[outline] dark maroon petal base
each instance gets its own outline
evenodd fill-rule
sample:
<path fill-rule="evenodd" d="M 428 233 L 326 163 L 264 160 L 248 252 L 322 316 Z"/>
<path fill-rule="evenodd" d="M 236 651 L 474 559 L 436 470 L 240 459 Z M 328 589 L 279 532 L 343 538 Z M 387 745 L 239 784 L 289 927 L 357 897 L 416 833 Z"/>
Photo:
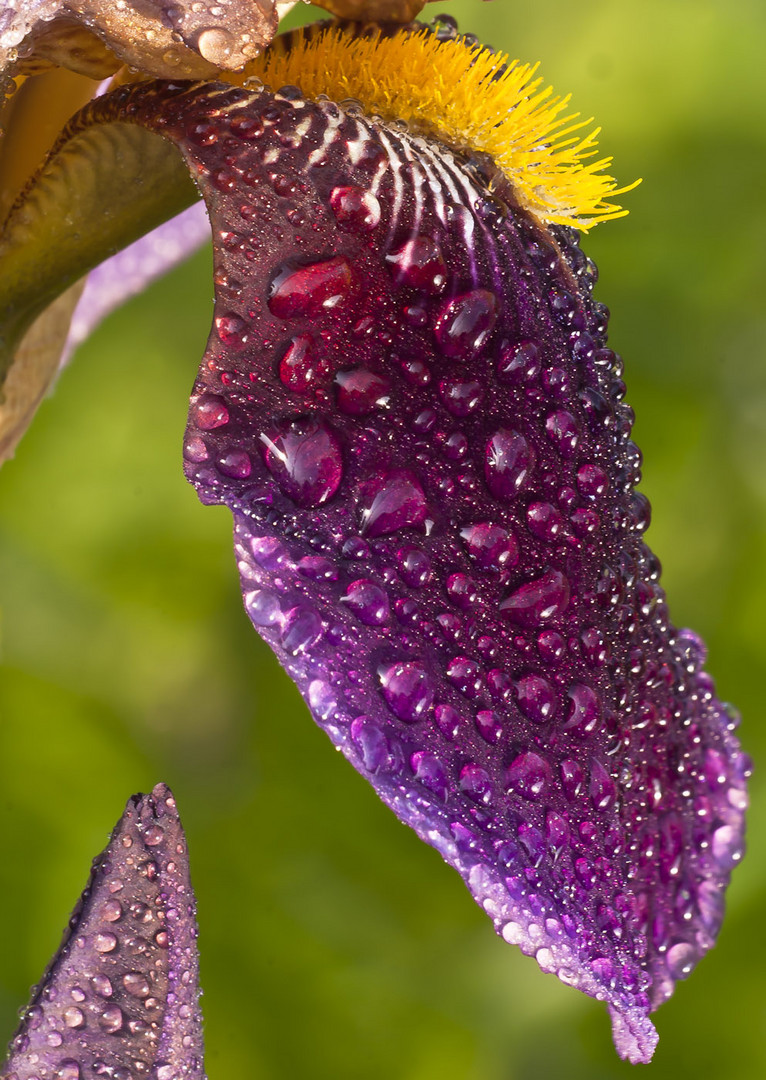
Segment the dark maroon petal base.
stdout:
<path fill-rule="evenodd" d="M 91 878 L 71 918 L 59 950 L 39 984 L 10 1047 L 9 1056 L 0 1073 L 1 1080 L 204 1080 L 194 897 L 189 878 L 186 844 L 171 791 L 160 783 L 150 795 L 132 797 L 105 850 L 94 862 Z"/>
<path fill-rule="evenodd" d="M 159 121 L 145 113 L 140 91 L 126 92 L 127 113 L 178 141 L 209 205 L 215 244 L 215 325 L 194 391 L 185 448 L 187 474 L 205 503 L 226 503 L 234 513 L 236 551 L 247 613 L 301 690 L 317 722 L 395 812 L 457 869 L 501 936 L 536 958 L 542 969 L 610 1005 L 618 1051 L 631 1061 L 649 1061 L 657 1038 L 647 1013 L 665 1000 L 716 939 L 729 873 L 742 854 L 746 761 L 734 736 L 735 714 L 716 700 L 699 638 L 670 624 L 657 561 L 643 542 L 650 507 L 634 489 L 640 477 L 640 452 L 630 440 L 633 411 L 623 402 L 622 362 L 606 345 L 607 311 L 590 297 L 596 273 L 569 229 L 547 229 L 516 205 L 510 187 L 486 162 L 461 160 L 443 147 L 329 102 L 307 103 L 293 87 L 275 94 L 220 87 L 170 90 Z"/>

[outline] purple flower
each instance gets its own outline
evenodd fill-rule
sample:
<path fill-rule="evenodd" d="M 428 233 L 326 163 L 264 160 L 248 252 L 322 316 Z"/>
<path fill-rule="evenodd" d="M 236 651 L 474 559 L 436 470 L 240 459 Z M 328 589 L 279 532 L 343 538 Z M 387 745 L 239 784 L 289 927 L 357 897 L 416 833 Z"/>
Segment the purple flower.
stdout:
<path fill-rule="evenodd" d="M 101 237 L 86 230 L 87 199 L 77 206 L 86 236 L 63 271 L 53 254 L 29 290 L 29 248 L 67 233 L 51 211 L 68 188 L 68 163 L 112 130 L 131 171 L 155 153 L 166 213 L 188 201 L 173 143 L 205 199 L 214 236 L 215 322 L 194 388 L 184 447 L 186 473 L 204 503 L 230 507 L 245 610 L 304 695 L 315 720 L 394 812 L 456 868 L 501 935 L 559 978 L 609 1005 L 618 1053 L 633 1062 L 650 1060 L 657 1038 L 649 1017 L 716 940 L 729 874 L 742 855 L 747 762 L 736 741 L 734 712 L 716 699 L 700 639 L 670 623 L 657 560 L 641 538 L 650 522 L 622 376 L 622 361 L 607 345 L 607 310 L 591 296 L 596 274 L 573 230 L 623 213 L 606 199 L 620 192 L 597 164 L 585 164 L 592 146 L 533 75 L 463 41 L 443 22 L 434 33 L 306 32 L 277 45 L 254 72 L 274 87 L 153 83 L 119 88 L 81 113 L 34 195 L 47 210 L 42 226 L 18 213 L 9 220 L 11 342 L 51 290 L 88 270 Z M 451 99 L 429 89 L 432 72 L 459 87 Z M 158 208 L 145 199 L 138 213 L 153 224 Z M 336 104 L 351 85 L 361 102 Z"/>
<path fill-rule="evenodd" d="M 91 1076 L 125 1080 L 141 1074 L 157 1080 L 204 1080 L 203 1047 L 199 1003 L 196 905 L 189 877 L 186 842 L 171 791 L 159 783 L 150 795 L 132 796 L 105 849 L 96 859 L 88 883 L 70 919 L 61 944 L 24 1013 L 1 1071 L 4 1080 L 85 1080 Z"/>

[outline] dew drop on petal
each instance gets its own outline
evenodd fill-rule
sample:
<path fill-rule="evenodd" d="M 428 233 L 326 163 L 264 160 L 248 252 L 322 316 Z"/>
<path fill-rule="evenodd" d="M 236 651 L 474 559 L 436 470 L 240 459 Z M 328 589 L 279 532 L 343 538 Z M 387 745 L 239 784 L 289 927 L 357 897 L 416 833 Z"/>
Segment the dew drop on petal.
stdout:
<path fill-rule="evenodd" d="M 489 488 L 493 495 L 504 500 L 511 500 L 521 491 L 533 467 L 535 460 L 534 451 L 524 436 L 517 431 L 503 428 L 497 431 L 487 442 L 485 453 L 485 477 Z"/>
<path fill-rule="evenodd" d="M 283 421 L 261 434 L 260 439 L 265 463 L 284 493 L 301 506 L 318 506 L 330 499 L 338 489 L 342 480 L 343 466 L 342 452 L 338 439 L 326 424 L 311 417 L 299 417 Z"/>
<path fill-rule="evenodd" d="M 267 304 L 275 316 L 282 319 L 313 318 L 351 298 L 355 293 L 357 286 L 356 276 L 351 265 L 345 257 L 339 256 L 317 262 L 296 269 L 286 268 L 278 273 L 272 283 Z"/>
<path fill-rule="evenodd" d="M 479 352 L 487 343 L 493 331 L 497 318 L 497 298 L 493 293 L 485 289 L 476 289 L 447 302 L 442 308 L 437 317 L 434 328 L 435 338 L 438 346 L 444 355 L 454 360 L 467 360 Z"/>
<path fill-rule="evenodd" d="M 397 662 L 378 669 L 378 677 L 382 687 L 384 699 L 393 713 L 400 719 L 408 723 L 414 723 L 424 718 L 432 705 L 435 692 L 432 679 L 421 662 Z"/>
<path fill-rule="evenodd" d="M 522 627 L 532 627 L 542 624 L 560 616 L 569 604 L 570 588 L 568 580 L 561 571 L 551 571 L 540 578 L 521 586 L 500 604 L 500 610 L 507 619 Z"/>
<path fill-rule="evenodd" d="M 410 472 L 403 470 L 390 473 L 386 476 L 367 506 L 362 509 L 362 530 L 365 535 L 376 537 L 395 532 L 407 526 L 418 526 L 424 522 L 428 513 L 428 507 L 425 495 L 418 479 Z"/>

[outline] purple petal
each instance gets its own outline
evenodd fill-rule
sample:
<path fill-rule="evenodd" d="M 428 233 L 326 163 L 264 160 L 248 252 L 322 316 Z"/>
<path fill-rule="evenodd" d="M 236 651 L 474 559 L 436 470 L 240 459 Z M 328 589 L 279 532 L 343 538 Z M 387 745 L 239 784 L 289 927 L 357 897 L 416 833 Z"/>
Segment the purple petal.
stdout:
<path fill-rule="evenodd" d="M 203 202 L 200 201 L 110 258 L 89 274 L 84 291 L 75 309 L 61 360 L 62 365 L 66 364 L 74 351 L 112 311 L 148 287 L 150 283 L 187 258 L 210 238 L 210 226 Z"/>
<path fill-rule="evenodd" d="M 140 1075 L 159 1080 L 204 1080 L 194 897 L 189 878 L 186 842 L 170 789 L 159 783 L 150 795 L 131 797 L 105 851 L 94 862 L 91 878 L 72 916 L 60 947 L 43 977 L 13 1039 L 1 1076 L 10 1080 L 87 1080 L 93 1076 L 124 1080 Z"/>
<path fill-rule="evenodd" d="M 590 296 L 596 274 L 570 230 L 546 227 L 518 207 L 506 180 L 483 162 L 459 159 L 439 145 L 324 102 L 220 88 L 173 93 L 159 122 L 185 153 L 211 213 L 216 265 L 215 323 L 194 391 L 185 448 L 187 474 L 205 503 L 225 503 L 234 514 L 236 551 L 246 610 L 304 695 L 315 719 L 396 814 L 457 869 L 501 936 L 564 981 L 610 1005 L 618 1052 L 632 1061 L 649 1061 L 657 1038 L 648 1017 L 716 940 L 729 873 L 741 856 L 747 763 L 734 736 L 735 714 L 715 698 L 699 638 L 671 626 L 657 562 L 643 541 L 650 508 L 634 488 L 641 476 L 619 358 L 606 347 L 607 311 Z M 130 104 L 142 120 L 141 91 Z"/>

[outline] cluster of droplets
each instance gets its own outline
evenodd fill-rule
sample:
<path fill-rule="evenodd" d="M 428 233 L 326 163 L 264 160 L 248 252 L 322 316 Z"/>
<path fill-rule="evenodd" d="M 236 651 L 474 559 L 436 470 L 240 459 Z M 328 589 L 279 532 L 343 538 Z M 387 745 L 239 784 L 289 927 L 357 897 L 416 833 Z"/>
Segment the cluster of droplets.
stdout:
<path fill-rule="evenodd" d="M 186 845 L 170 791 L 160 784 L 151 795 L 131 800 L 106 849 L 95 861 L 91 881 L 73 915 L 62 946 L 41 983 L 11 1045 L 4 1080 L 180 1080 L 203 1080 L 201 1025 L 197 1001 L 198 989 L 194 902 L 189 882 Z"/>
<path fill-rule="evenodd" d="M 735 721 L 715 699 L 700 644 L 670 625 L 656 559 L 643 542 L 650 506 L 639 492 L 641 455 L 630 439 L 633 412 L 625 403 L 621 360 L 606 345 L 607 311 L 590 296 L 596 273 L 568 229 L 546 230 L 515 206 L 497 175 L 490 195 L 485 166 L 326 102 L 309 103 L 291 86 L 273 95 L 262 89 L 189 94 L 163 128 L 191 157 L 211 213 L 216 243 L 216 320 L 192 400 L 185 450 L 188 474 L 204 502 L 226 502 L 235 514 L 237 556 L 247 612 L 297 682 L 318 722 L 393 809 L 456 866 L 501 933 L 567 981 L 609 1002 L 619 1015 L 642 1015 L 666 996 L 715 938 L 728 872 L 740 856 L 746 764 L 731 733 Z"/>

